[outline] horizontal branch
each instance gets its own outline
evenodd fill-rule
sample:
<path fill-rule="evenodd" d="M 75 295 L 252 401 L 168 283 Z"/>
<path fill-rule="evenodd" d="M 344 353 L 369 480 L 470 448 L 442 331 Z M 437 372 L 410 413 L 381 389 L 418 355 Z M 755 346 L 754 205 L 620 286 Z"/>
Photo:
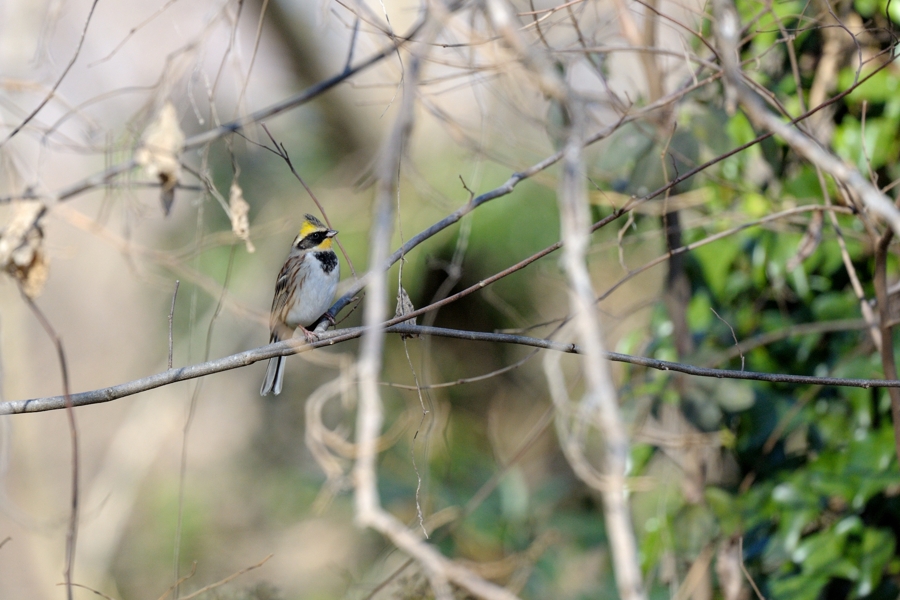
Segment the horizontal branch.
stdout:
<path fill-rule="evenodd" d="M 360 337 L 366 328 L 355 327 L 320 333 L 318 342 L 308 343 L 299 338 L 268 345 L 210 361 L 167 371 L 118 385 L 71 395 L 72 405 L 76 407 L 108 402 L 175 383 L 243 367 L 278 356 L 286 356 L 340 343 Z M 613 352 L 605 352 L 605 357 L 611 361 L 625 363 L 661 371 L 673 371 L 695 376 L 803 385 L 873 388 L 900 388 L 900 380 L 835 378 L 708 368 Z M 580 354 L 580 346 L 539 338 L 501 333 L 469 331 L 404 324 L 392 324 L 390 320 L 384 330 L 391 334 L 425 335 L 482 342 L 508 343 L 567 353 Z M 0 415 L 41 412 L 66 408 L 64 395 L 0 403 Z"/>

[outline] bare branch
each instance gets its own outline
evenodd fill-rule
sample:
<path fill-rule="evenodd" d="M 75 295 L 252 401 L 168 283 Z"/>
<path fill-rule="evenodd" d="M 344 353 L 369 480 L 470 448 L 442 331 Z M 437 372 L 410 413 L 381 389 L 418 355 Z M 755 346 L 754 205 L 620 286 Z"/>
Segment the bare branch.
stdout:
<path fill-rule="evenodd" d="M 889 229 L 877 241 L 875 249 L 875 264 L 873 278 L 879 313 L 879 325 L 883 342 L 880 351 L 883 371 L 886 378 L 897 379 L 898 375 L 893 341 L 893 326 L 887 280 L 887 264 L 889 245 L 894 236 L 894 231 Z M 891 402 L 891 412 L 894 429 L 895 451 L 900 460 L 900 389 L 888 389 Z"/>
<path fill-rule="evenodd" d="M 372 528 L 389 538 L 397 547 L 417 560 L 428 578 L 436 598 L 450 600 L 454 596 L 448 582 L 452 582 L 483 598 L 511 600 L 517 597 L 507 590 L 482 579 L 466 568 L 449 560 L 391 514 L 381 507 L 377 484 L 377 442 L 383 422 L 383 412 L 379 386 L 384 335 L 382 323 L 387 311 L 387 291 L 386 270 L 381 267 L 387 256 L 393 220 L 393 197 L 398 185 L 401 158 L 412 128 L 416 94 L 423 57 L 415 54 L 410 61 L 403 78 L 403 97 L 398 117 L 385 147 L 379 168 L 369 252 L 370 262 L 369 273 L 364 277 L 369 287 L 363 318 L 366 328 L 362 338 L 357 370 L 358 376 L 359 403 L 357 415 L 357 458 L 354 471 L 356 518 L 359 524 Z M 427 25 L 423 36 L 425 49 L 439 30 L 437 18 L 433 18 Z M 406 321 L 405 315 L 398 318 Z"/>
<path fill-rule="evenodd" d="M 287 356 L 341 343 L 361 337 L 364 327 L 357 327 L 319 333 L 319 341 L 309 344 L 299 338 L 267 345 L 218 359 L 170 370 L 133 381 L 92 391 L 71 394 L 72 406 L 77 407 L 108 402 L 179 382 L 240 368 L 278 356 Z M 607 360 L 626 363 L 661 371 L 669 371 L 709 378 L 747 380 L 796 385 L 814 385 L 867 388 L 900 388 L 900 380 L 823 377 L 708 368 L 608 351 L 603 354 Z M 510 343 L 566 353 L 580 354 L 582 350 L 577 344 L 557 342 L 545 339 L 507 334 L 458 330 L 387 322 L 384 327 L 385 333 L 409 335 L 428 335 L 483 342 Z M 53 396 L 4 402 L 0 403 L 0 416 L 65 409 L 65 396 Z"/>
<path fill-rule="evenodd" d="M 629 442 L 626 428 L 623 423 L 604 351 L 594 293 L 586 262 L 586 257 L 591 229 L 580 133 L 583 128 L 584 108 L 571 97 L 567 105 L 573 124 L 564 151 L 564 160 L 558 198 L 561 220 L 561 238 L 566 240 L 563 253 L 563 262 L 569 284 L 570 311 L 584 350 L 583 373 L 587 387 L 575 413 L 571 416 L 569 437 L 559 440 L 576 474 L 592 487 L 598 488 L 603 498 L 604 513 L 619 596 L 624 600 L 639 600 L 646 598 L 625 485 L 626 463 L 629 456 Z M 584 455 L 587 431 L 591 423 L 598 423 L 603 440 L 602 471 L 603 484 L 598 486 Z M 571 415 L 561 412 L 557 421 L 569 422 Z M 561 408 L 557 394 L 553 394 L 555 403 Z"/>

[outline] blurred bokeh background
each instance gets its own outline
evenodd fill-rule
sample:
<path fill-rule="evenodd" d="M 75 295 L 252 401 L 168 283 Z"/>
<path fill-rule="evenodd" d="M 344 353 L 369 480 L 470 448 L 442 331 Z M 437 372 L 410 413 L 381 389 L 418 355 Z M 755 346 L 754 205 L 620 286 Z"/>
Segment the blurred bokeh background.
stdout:
<path fill-rule="evenodd" d="M 187 138 L 284 100 L 380 51 L 421 17 L 420 2 L 237 1 L 177 2 L 6 1 L 0 4 L 0 137 L 5 138 L 47 97 L 47 104 L 23 130 L 0 146 L 0 197 L 35 195 L 48 204 L 42 227 L 50 274 L 36 301 L 64 344 L 72 391 L 100 389 L 167 370 L 169 315 L 177 279 L 173 332 L 175 368 L 266 344 L 273 282 L 304 214 L 319 210 L 272 146 L 263 124 L 284 149 L 340 234 L 343 291 L 366 267 L 374 166 L 398 111 L 406 47 L 314 99 L 187 152 L 171 212 L 165 216 L 155 178 L 140 167 L 58 202 L 59 191 L 132 158 L 146 130 L 169 101 Z M 259 396 L 263 363 L 76 410 L 80 458 L 80 515 L 74 581 L 113 598 L 158 599 L 184 575 L 180 597 L 272 558 L 204 596 L 227 599 L 430 597 L 416 567 L 390 577 L 407 559 L 377 534 L 355 527 L 349 482 L 355 417 L 353 392 L 323 395 L 321 386 L 351 373 L 357 342 L 289 358 L 285 392 L 277 398 Z M 618 365 L 613 369 L 633 445 L 629 472 L 641 567 L 653 597 L 746 599 L 751 590 L 739 567 L 744 561 L 769 597 L 886 597 L 897 590 L 896 466 L 886 398 L 880 394 L 681 378 Z M 880 376 L 833 229 L 807 253 L 799 251 L 816 218 L 800 211 L 699 248 L 681 262 L 640 269 L 670 249 L 823 197 L 814 171 L 772 140 L 729 159 L 594 234 L 589 259 L 608 349 L 706 365 L 842 376 Z M 384 356 L 385 449 L 378 463 L 383 506 L 414 529 L 425 523 L 443 552 L 528 598 L 585 598 L 616 593 L 599 494 L 576 478 L 559 447 L 541 354 L 524 347 L 433 338 L 388 338 Z M 523 39 L 550 54 L 561 77 L 589 100 L 591 130 L 616 129 L 586 150 L 594 220 L 757 135 L 742 114 L 729 114 L 705 44 L 711 24 L 700 3 L 543 2 L 514 3 Z M 518 172 L 557 152 L 566 124 L 565 112 L 542 93 L 531 69 L 493 30 L 481 3 L 465 4 L 443 20 L 418 86 L 415 126 L 403 159 L 392 248 Z M 0 599 L 61 598 L 71 475 L 70 433 L 64 411 L 0 417 L 0 542 Z M 393 299 L 400 280 L 417 308 L 469 286 L 558 241 L 557 170 L 539 172 L 417 248 L 389 272 Z M 806 106 L 796 93 L 809 87 L 809 101 L 856 85 L 853 44 L 831 42 L 826 5 L 785 2 L 769 8 L 743 1 L 742 16 L 755 27 L 745 50 L 756 62 L 751 76 L 794 114 Z M 440 326 L 575 340 L 574 332 L 559 328 L 569 313 L 566 278 L 553 254 L 420 320 Z M 55 347 L 21 296 L 13 277 L 0 277 L 0 368 L 2 401 L 58 395 L 63 391 Z M 846 158 L 866 157 L 885 182 L 896 178 L 897 72 L 893 67 L 822 118 L 820 133 Z M 879 3 L 844 3 L 839 14 L 868 58 L 891 46 L 893 22 Z M 234 181 L 248 203 L 252 249 L 235 235 L 225 206 Z M 866 271 L 872 254 L 859 221 L 841 214 L 852 263 Z M 561 363 L 574 399 L 583 390 L 578 357 L 564 356 Z M 866 105 L 874 151 L 859 140 Z M 360 324 L 360 309 L 340 314 L 337 327 Z M 736 353 L 734 345 L 774 331 L 774 337 Z M 602 444 L 592 433 L 587 454 L 597 462 Z M 806 333 L 790 329 L 807 321 L 826 325 Z M 0 217 L 6 223 L 16 204 L 3 202 Z M 804 35 L 773 37 L 783 25 Z M 628 35 L 636 22 L 646 36 Z"/>

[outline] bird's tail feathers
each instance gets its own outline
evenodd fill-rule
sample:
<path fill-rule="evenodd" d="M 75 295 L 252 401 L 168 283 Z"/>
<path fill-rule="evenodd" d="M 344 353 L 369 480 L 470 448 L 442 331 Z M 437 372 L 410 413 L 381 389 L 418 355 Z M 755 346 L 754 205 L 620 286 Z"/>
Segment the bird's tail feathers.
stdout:
<path fill-rule="evenodd" d="M 269 360 L 265 378 L 261 387 L 260 393 L 263 397 L 271 392 L 277 395 L 281 394 L 283 382 L 285 357 L 275 357 Z"/>

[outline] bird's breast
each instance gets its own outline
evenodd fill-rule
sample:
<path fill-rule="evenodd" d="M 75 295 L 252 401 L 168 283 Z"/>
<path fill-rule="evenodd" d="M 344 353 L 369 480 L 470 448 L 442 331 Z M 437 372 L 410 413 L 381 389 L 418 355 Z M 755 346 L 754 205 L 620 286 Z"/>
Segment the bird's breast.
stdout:
<path fill-rule="evenodd" d="M 330 255 L 324 259 L 318 256 L 308 255 L 301 266 L 301 287 L 294 297 L 294 303 L 288 313 L 286 321 L 288 325 L 295 327 L 299 325 L 306 327 L 310 325 L 322 315 L 330 306 L 333 300 L 339 278 L 339 267 L 336 255 L 332 252 L 317 253 Z"/>

